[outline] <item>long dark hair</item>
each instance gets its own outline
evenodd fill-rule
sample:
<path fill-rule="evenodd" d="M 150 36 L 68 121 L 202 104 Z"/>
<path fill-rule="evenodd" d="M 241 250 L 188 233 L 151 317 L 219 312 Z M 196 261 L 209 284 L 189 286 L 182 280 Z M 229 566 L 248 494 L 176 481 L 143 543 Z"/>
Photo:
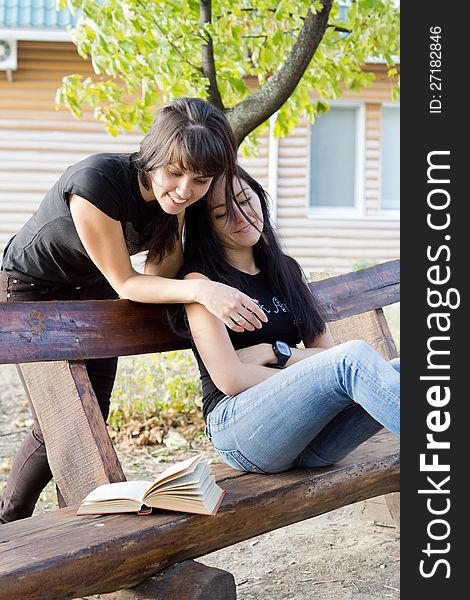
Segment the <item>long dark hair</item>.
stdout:
<path fill-rule="evenodd" d="M 319 304 L 308 287 L 303 271 L 294 259 L 284 253 L 270 218 L 268 196 L 263 187 L 242 168 L 237 166 L 237 177 L 245 182 L 257 195 L 260 201 L 264 223 L 260 238 L 253 248 L 255 262 L 258 268 L 269 276 L 273 290 L 289 307 L 293 315 L 303 341 L 312 341 L 318 335 L 325 332 L 325 323 Z M 239 273 L 227 262 L 223 248 L 214 231 L 211 218 L 210 202 L 204 201 L 192 205 L 186 209 L 185 218 L 184 264 L 198 263 L 207 275 L 216 274 L 218 281 L 239 288 L 241 283 Z M 227 219 L 231 218 L 227 210 Z"/>
<path fill-rule="evenodd" d="M 171 164 L 204 176 L 217 178 L 223 174 L 226 178 L 226 193 L 230 204 L 235 201 L 232 182 L 236 167 L 237 153 L 236 142 L 230 125 L 223 112 L 206 101 L 196 98 L 176 98 L 159 110 L 150 129 L 141 141 L 139 151 L 133 157 L 140 181 L 145 182 L 145 174 L 163 166 Z M 178 238 L 178 224 L 176 215 L 167 215 L 156 202 L 155 216 L 144 231 L 145 249 L 149 251 L 148 258 L 157 263 L 161 262 L 165 256 L 173 251 Z"/>

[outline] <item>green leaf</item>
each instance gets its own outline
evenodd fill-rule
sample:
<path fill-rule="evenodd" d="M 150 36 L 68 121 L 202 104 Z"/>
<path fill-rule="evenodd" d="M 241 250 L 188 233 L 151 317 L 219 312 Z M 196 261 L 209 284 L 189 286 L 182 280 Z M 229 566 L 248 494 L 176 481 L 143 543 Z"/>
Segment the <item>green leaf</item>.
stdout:
<path fill-rule="evenodd" d="M 274 14 L 274 18 L 278 21 L 284 21 L 288 18 L 289 14 L 289 9 L 284 2 L 280 1 L 278 5 Z"/>
<path fill-rule="evenodd" d="M 272 42 L 274 46 L 279 46 L 283 41 L 284 34 L 282 30 L 278 29 L 274 34 L 272 38 Z"/>
<path fill-rule="evenodd" d="M 327 103 L 320 100 L 318 100 L 315 105 L 315 110 L 316 114 L 320 116 L 322 114 L 326 113 L 329 109 L 330 108 L 328 104 Z"/>

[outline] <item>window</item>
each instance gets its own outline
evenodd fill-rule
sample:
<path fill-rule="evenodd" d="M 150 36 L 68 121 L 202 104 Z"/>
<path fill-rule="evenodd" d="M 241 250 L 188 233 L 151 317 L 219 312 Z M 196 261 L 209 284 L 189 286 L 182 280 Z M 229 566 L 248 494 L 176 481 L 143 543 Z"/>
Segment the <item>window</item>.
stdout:
<path fill-rule="evenodd" d="M 400 155 L 399 151 L 400 143 L 400 110 L 398 106 L 384 106 L 382 114 L 382 136 L 381 145 L 382 149 L 381 166 L 381 206 L 382 210 L 399 210 L 400 206 Z"/>
<path fill-rule="evenodd" d="M 334 106 L 326 113 L 317 119 L 311 127 L 310 156 L 310 207 L 316 209 L 355 209 L 357 204 L 357 192 L 359 180 L 358 174 L 359 154 L 357 150 L 358 138 L 362 140 L 363 134 L 362 128 L 358 127 L 358 116 L 361 112 L 357 107 L 345 106 L 338 107 Z"/>

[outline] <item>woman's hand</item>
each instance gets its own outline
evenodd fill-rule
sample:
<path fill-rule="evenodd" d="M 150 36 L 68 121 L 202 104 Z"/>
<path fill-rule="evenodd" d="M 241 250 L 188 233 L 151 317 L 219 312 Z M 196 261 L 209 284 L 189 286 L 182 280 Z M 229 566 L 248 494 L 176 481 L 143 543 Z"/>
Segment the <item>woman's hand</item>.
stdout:
<path fill-rule="evenodd" d="M 262 343 L 237 350 L 236 353 L 241 362 L 247 364 L 253 364 L 261 366 L 265 366 L 269 364 L 277 364 L 277 359 L 275 355 L 271 344 L 267 343 Z"/>
<path fill-rule="evenodd" d="M 198 281 L 199 286 L 196 298 L 197 302 L 205 306 L 207 310 L 223 321 L 227 327 L 237 332 L 252 331 L 256 328 L 260 330 L 263 322 L 267 322 L 267 317 L 263 310 L 258 306 L 257 301 L 251 298 L 242 292 L 230 286 L 204 278 Z"/>

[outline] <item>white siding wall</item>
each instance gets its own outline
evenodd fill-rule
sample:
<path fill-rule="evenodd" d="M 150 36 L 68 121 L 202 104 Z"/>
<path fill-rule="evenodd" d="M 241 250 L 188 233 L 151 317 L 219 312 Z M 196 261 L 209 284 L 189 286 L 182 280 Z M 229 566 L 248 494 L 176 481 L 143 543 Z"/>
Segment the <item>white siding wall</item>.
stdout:
<path fill-rule="evenodd" d="M 379 263 L 400 257 L 399 217 L 390 217 L 380 211 L 380 124 L 381 104 L 366 104 L 366 132 L 362 200 L 363 211 L 351 217 L 317 214 L 309 209 L 309 123 L 301 124 L 291 136 L 281 139 L 279 144 L 278 229 L 288 252 L 300 262 L 306 273 L 313 271 L 349 271 L 355 267 Z"/>
<path fill-rule="evenodd" d="M 361 198 L 359 205 L 363 207 L 359 214 L 349 217 L 345 215 L 327 216 L 309 210 L 309 122 L 301 123 L 292 135 L 279 141 L 278 224 L 278 229 L 288 252 L 299 261 L 307 274 L 313 271 L 349 271 L 356 266 L 379 263 L 400 257 L 399 217 L 381 212 L 380 203 L 380 163 L 382 102 L 390 102 L 390 86 L 384 65 L 373 66 L 377 78 L 373 85 L 359 94 L 345 93 L 343 97 L 345 101 L 364 105 L 364 120 L 365 134 Z"/>
<path fill-rule="evenodd" d="M 130 135 L 117 139 L 112 138 L 103 131 L 103 127 L 88 114 L 81 120 L 77 120 L 66 111 L 56 111 L 54 105 L 55 92 L 60 85 L 63 76 L 75 72 L 81 72 L 86 76 L 92 73 L 90 65 L 77 56 L 74 46 L 70 43 L 18 42 L 18 70 L 13 73 L 13 82 L 8 82 L 4 73 L 0 72 L 0 252 L 4 247 L 7 241 L 24 223 L 35 210 L 45 193 L 66 167 L 92 153 L 103 151 L 134 151 L 140 136 Z"/>

